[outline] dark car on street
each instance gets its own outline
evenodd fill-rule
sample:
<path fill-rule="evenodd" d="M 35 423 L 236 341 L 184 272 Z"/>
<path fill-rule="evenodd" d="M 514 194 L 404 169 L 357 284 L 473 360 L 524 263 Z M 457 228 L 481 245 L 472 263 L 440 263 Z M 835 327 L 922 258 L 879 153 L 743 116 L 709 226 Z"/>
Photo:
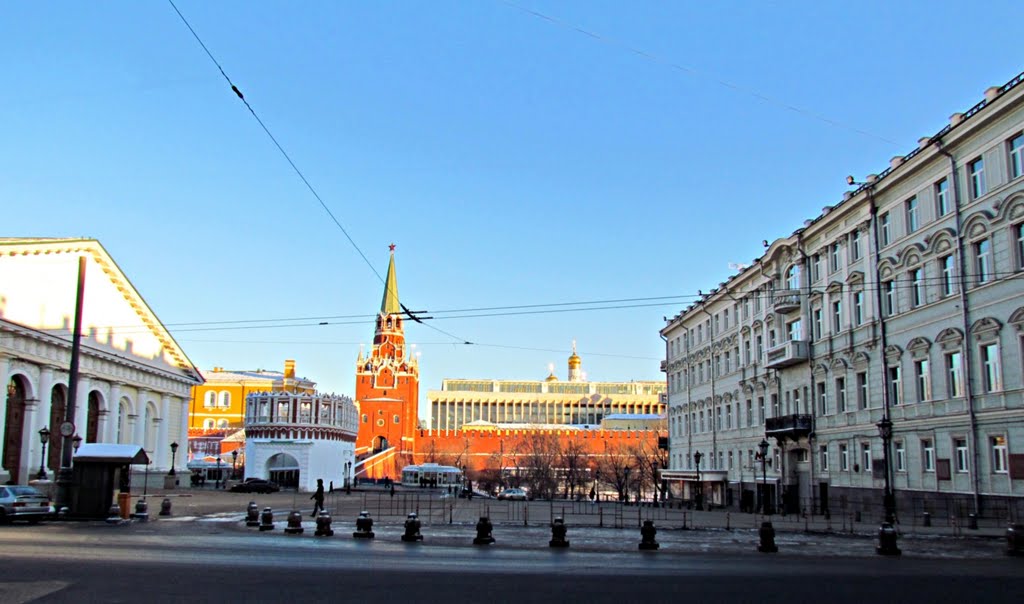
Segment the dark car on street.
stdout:
<path fill-rule="evenodd" d="M 250 493 L 270 493 L 277 492 L 281 489 L 278 484 L 264 479 L 256 478 L 249 478 L 244 481 L 233 486 L 229 489 L 231 492 Z"/>
<path fill-rule="evenodd" d="M 0 486 L 0 523 L 8 523 L 14 520 L 26 520 L 32 523 L 50 517 L 54 512 L 48 497 L 33 487 L 9 485 L 11 486 Z"/>

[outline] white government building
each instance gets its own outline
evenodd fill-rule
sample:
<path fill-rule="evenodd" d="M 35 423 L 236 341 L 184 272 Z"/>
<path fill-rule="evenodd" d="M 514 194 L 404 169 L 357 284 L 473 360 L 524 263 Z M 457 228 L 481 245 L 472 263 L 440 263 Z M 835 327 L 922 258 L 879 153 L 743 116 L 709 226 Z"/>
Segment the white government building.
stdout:
<path fill-rule="evenodd" d="M 839 201 L 789 235 L 767 244 L 764 254 L 667 322 L 661 333 L 666 342 L 665 370 L 669 389 L 670 469 L 663 474 L 676 496 L 692 500 L 700 488 L 705 503 L 752 510 L 764 481 L 770 498 L 789 512 L 865 512 L 880 515 L 886 470 L 878 425 L 888 407 L 893 427 L 889 457 L 898 515 L 977 513 L 1005 520 L 1008 507 L 1024 513 L 1024 377 L 1022 371 L 1024 296 L 1024 78 L 1023 73 L 1005 85 L 985 90 L 984 99 L 966 112 L 953 114 L 947 126 L 906 155 L 894 157 L 885 172 L 867 177 Z M 766 482 L 757 455 L 760 441 L 770 442 Z M 703 456 L 698 478 L 695 453 Z"/>
<path fill-rule="evenodd" d="M 45 463 L 48 476 L 52 481 L 60 465 L 60 427 L 66 408 L 72 336 L 75 313 L 79 258 L 86 258 L 79 383 L 73 425 L 82 442 L 136 444 L 142 446 L 151 460 L 150 473 L 167 473 L 172 463 L 171 443 L 179 443 L 183 449 L 176 457 L 177 465 L 184 469 L 191 386 L 202 383 L 202 376 L 99 242 L 91 239 L 0 238 L 0 376 L 6 386 L 5 408 L 0 417 L 0 433 L 3 437 L 0 483 L 24 484 L 37 475 L 42 461 L 42 442 L 39 432 L 45 425 L 50 433 Z M 140 485 L 145 468 L 139 467 L 135 478 Z"/>

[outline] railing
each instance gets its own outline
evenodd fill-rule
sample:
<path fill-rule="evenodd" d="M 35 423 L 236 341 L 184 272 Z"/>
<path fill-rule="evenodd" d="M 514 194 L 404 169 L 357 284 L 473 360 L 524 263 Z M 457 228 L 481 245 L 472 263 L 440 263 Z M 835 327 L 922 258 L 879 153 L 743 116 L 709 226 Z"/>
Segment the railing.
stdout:
<path fill-rule="evenodd" d="M 767 418 L 765 424 L 766 435 L 773 436 L 802 436 L 810 433 L 812 426 L 812 417 L 808 414 L 793 414 Z"/>
<path fill-rule="evenodd" d="M 770 349 L 766 353 L 766 368 L 780 368 L 785 367 L 808 360 L 808 347 L 806 341 L 792 340 Z"/>
<path fill-rule="evenodd" d="M 779 290 L 774 293 L 773 306 L 775 312 L 782 313 L 787 313 L 800 308 L 801 298 L 799 290 L 786 289 L 788 290 Z"/>

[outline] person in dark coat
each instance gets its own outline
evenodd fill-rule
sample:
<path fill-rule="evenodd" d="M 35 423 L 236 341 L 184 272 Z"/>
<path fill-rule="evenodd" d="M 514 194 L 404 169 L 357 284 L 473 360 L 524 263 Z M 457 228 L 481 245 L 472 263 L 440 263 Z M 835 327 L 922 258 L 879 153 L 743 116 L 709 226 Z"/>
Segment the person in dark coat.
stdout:
<path fill-rule="evenodd" d="M 311 499 L 315 501 L 314 509 L 312 515 L 315 519 L 319 511 L 324 511 L 324 487 L 322 479 L 317 479 L 317 489 L 311 497 Z"/>

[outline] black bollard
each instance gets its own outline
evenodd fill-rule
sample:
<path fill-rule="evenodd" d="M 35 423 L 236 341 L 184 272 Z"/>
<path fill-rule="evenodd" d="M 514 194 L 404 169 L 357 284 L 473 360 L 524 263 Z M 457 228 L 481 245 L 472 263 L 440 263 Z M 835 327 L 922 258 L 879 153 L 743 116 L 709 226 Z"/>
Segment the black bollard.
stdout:
<path fill-rule="evenodd" d="M 356 520 L 356 530 L 353 534 L 353 537 L 359 539 L 373 539 L 375 536 L 372 530 L 373 524 L 373 520 L 367 511 L 361 511 Z"/>
<path fill-rule="evenodd" d="M 473 541 L 473 545 L 489 545 L 495 543 L 495 540 L 492 535 L 493 526 L 488 516 L 481 516 L 476 526 L 477 535 Z"/>
<path fill-rule="evenodd" d="M 256 527 L 260 525 L 259 518 L 259 510 L 255 501 L 250 501 L 247 507 L 246 526 L 251 527 Z"/>
<path fill-rule="evenodd" d="M 566 538 L 567 532 L 567 527 L 564 522 L 564 519 L 559 517 L 554 519 L 551 526 L 552 538 L 549 542 L 549 547 L 560 548 L 567 548 L 570 544 Z"/>
<path fill-rule="evenodd" d="M 977 530 L 978 528 L 977 514 L 971 512 L 968 516 L 968 529 L 973 530 Z"/>
<path fill-rule="evenodd" d="M 895 528 L 891 523 L 883 522 L 880 526 L 878 536 L 879 544 L 876 548 L 876 554 L 883 555 L 897 556 L 901 554 L 901 550 L 897 547 L 897 532 Z"/>
<path fill-rule="evenodd" d="M 140 498 L 137 502 L 135 506 L 135 512 L 133 515 L 133 517 L 141 522 L 147 522 L 149 517 L 148 512 L 148 504 L 144 498 Z"/>
<path fill-rule="evenodd" d="M 655 539 L 657 532 L 657 530 L 652 520 L 645 520 L 641 528 L 641 535 L 642 539 L 638 548 L 640 550 L 651 551 L 658 550 L 660 545 Z"/>
<path fill-rule="evenodd" d="M 108 516 L 106 522 L 110 524 L 119 524 L 122 520 L 120 516 L 120 507 L 116 502 L 109 507 Z"/>
<path fill-rule="evenodd" d="M 923 521 L 922 525 L 925 527 L 930 527 L 932 526 L 931 515 L 929 512 L 924 512 L 923 515 Z"/>
<path fill-rule="evenodd" d="M 329 513 L 325 509 L 319 513 L 316 522 L 316 529 L 314 535 L 322 537 L 327 536 L 333 536 L 334 532 L 331 527 L 332 519 Z"/>
<path fill-rule="evenodd" d="M 172 503 L 170 499 L 165 497 L 161 503 L 161 508 L 159 514 L 161 516 L 171 516 Z"/>
<path fill-rule="evenodd" d="M 405 531 L 401 538 L 402 542 L 415 542 L 422 541 L 423 537 L 420 533 L 421 524 L 416 513 L 409 513 L 404 525 Z"/>
<path fill-rule="evenodd" d="M 766 553 L 774 553 L 778 551 L 778 549 L 775 543 L 775 529 L 770 521 L 764 521 L 759 530 L 760 543 L 757 548 L 759 552 Z"/>
<path fill-rule="evenodd" d="M 297 510 L 294 510 L 289 513 L 287 520 L 287 525 L 284 531 L 286 534 L 295 535 L 301 534 L 305 531 L 302 526 L 302 516 L 301 512 Z"/>
<path fill-rule="evenodd" d="M 1006 554 L 1012 556 L 1024 556 L 1024 524 L 1010 524 L 1006 531 Z"/>
<path fill-rule="evenodd" d="M 271 507 L 265 507 L 262 512 L 260 518 L 259 531 L 265 531 L 274 530 L 273 513 Z"/>

